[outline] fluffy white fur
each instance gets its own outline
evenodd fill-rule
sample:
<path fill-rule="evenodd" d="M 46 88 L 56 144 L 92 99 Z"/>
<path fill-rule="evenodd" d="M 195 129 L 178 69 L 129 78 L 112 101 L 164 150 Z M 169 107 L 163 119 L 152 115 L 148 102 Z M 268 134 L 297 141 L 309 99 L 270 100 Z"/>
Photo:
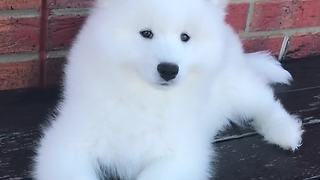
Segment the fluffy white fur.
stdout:
<path fill-rule="evenodd" d="M 34 177 L 38 180 L 98 180 L 98 166 L 106 167 L 111 173 L 117 174 L 124 180 L 208 180 L 212 174 L 210 164 L 214 154 L 212 144 L 213 137 L 228 124 L 228 119 L 254 119 L 253 126 L 264 136 L 266 141 L 276 144 L 285 149 L 296 149 L 301 143 L 301 124 L 297 118 L 288 114 L 279 102 L 275 100 L 270 83 L 288 83 L 291 77 L 268 53 L 245 54 L 238 37 L 224 21 L 226 0 L 99 0 L 77 39 L 70 53 L 65 71 L 65 83 L 64 98 L 59 107 L 59 114 L 44 132 L 35 161 Z M 167 86 L 162 86 L 163 81 L 157 71 L 157 65 L 162 62 L 168 62 L 178 64 L 180 69 L 178 76 Z M 139 33 L 142 29 L 151 29 L 154 34 L 153 40 L 142 38 Z M 182 42 L 179 35 L 184 32 L 191 36 L 190 42 Z"/>

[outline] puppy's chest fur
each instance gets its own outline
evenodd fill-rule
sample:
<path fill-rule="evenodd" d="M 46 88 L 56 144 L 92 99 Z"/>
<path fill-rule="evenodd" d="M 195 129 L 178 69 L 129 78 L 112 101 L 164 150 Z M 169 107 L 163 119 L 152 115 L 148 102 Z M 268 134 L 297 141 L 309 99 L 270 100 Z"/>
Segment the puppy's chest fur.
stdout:
<path fill-rule="evenodd" d="M 132 163 L 130 167 L 137 167 L 150 161 L 154 158 L 164 156 L 181 148 L 186 148 L 185 146 L 191 142 L 190 138 L 200 137 L 204 136 L 203 132 L 206 111 L 203 107 L 206 99 L 201 99 L 196 95 L 186 98 L 187 94 L 180 94 L 173 96 L 153 96 L 152 99 L 147 95 L 143 97 L 132 96 L 128 97 L 115 97 L 109 100 L 108 105 L 103 107 L 105 112 L 100 118 L 101 122 L 96 122 L 99 129 L 96 133 L 96 139 L 93 150 L 101 163 L 106 164 L 116 164 L 116 166 L 126 166 Z M 124 162 L 118 162 L 119 158 Z M 122 167 L 118 169 L 127 169 Z"/>

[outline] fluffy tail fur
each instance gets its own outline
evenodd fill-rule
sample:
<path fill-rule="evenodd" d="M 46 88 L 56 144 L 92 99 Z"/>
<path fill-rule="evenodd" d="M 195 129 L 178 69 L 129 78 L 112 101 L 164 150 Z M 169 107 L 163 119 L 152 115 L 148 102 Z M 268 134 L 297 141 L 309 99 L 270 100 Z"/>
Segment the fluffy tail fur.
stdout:
<path fill-rule="evenodd" d="M 246 58 L 248 63 L 257 74 L 257 75 L 262 77 L 267 83 L 272 84 L 278 83 L 283 84 L 289 84 L 292 79 L 292 77 L 290 73 L 284 69 L 283 68 L 279 62 L 272 56 L 269 53 L 265 52 L 259 52 L 255 53 L 252 53 L 246 54 Z"/>

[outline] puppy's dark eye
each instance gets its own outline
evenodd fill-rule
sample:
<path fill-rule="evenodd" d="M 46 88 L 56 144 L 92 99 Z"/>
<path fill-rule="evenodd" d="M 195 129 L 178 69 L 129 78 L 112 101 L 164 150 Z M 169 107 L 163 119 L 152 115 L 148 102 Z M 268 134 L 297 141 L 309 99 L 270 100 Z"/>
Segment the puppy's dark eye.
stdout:
<path fill-rule="evenodd" d="M 140 35 L 145 38 L 148 39 L 152 39 L 154 35 L 152 31 L 150 30 L 142 30 L 141 32 L 140 30 Z"/>
<path fill-rule="evenodd" d="M 186 33 L 182 33 L 180 37 L 182 42 L 188 42 L 190 40 L 190 36 Z"/>

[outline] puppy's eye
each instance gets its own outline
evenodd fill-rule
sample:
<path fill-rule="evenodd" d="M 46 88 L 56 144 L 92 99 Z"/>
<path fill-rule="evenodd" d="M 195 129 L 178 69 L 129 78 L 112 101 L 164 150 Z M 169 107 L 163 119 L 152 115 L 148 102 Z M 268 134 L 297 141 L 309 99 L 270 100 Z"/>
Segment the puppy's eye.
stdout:
<path fill-rule="evenodd" d="M 188 42 L 190 40 L 190 36 L 186 33 L 182 33 L 180 36 L 181 41 L 184 42 Z"/>
<path fill-rule="evenodd" d="M 145 38 L 148 39 L 152 39 L 154 35 L 152 31 L 150 30 L 142 30 L 141 32 L 140 30 L 140 35 Z"/>

